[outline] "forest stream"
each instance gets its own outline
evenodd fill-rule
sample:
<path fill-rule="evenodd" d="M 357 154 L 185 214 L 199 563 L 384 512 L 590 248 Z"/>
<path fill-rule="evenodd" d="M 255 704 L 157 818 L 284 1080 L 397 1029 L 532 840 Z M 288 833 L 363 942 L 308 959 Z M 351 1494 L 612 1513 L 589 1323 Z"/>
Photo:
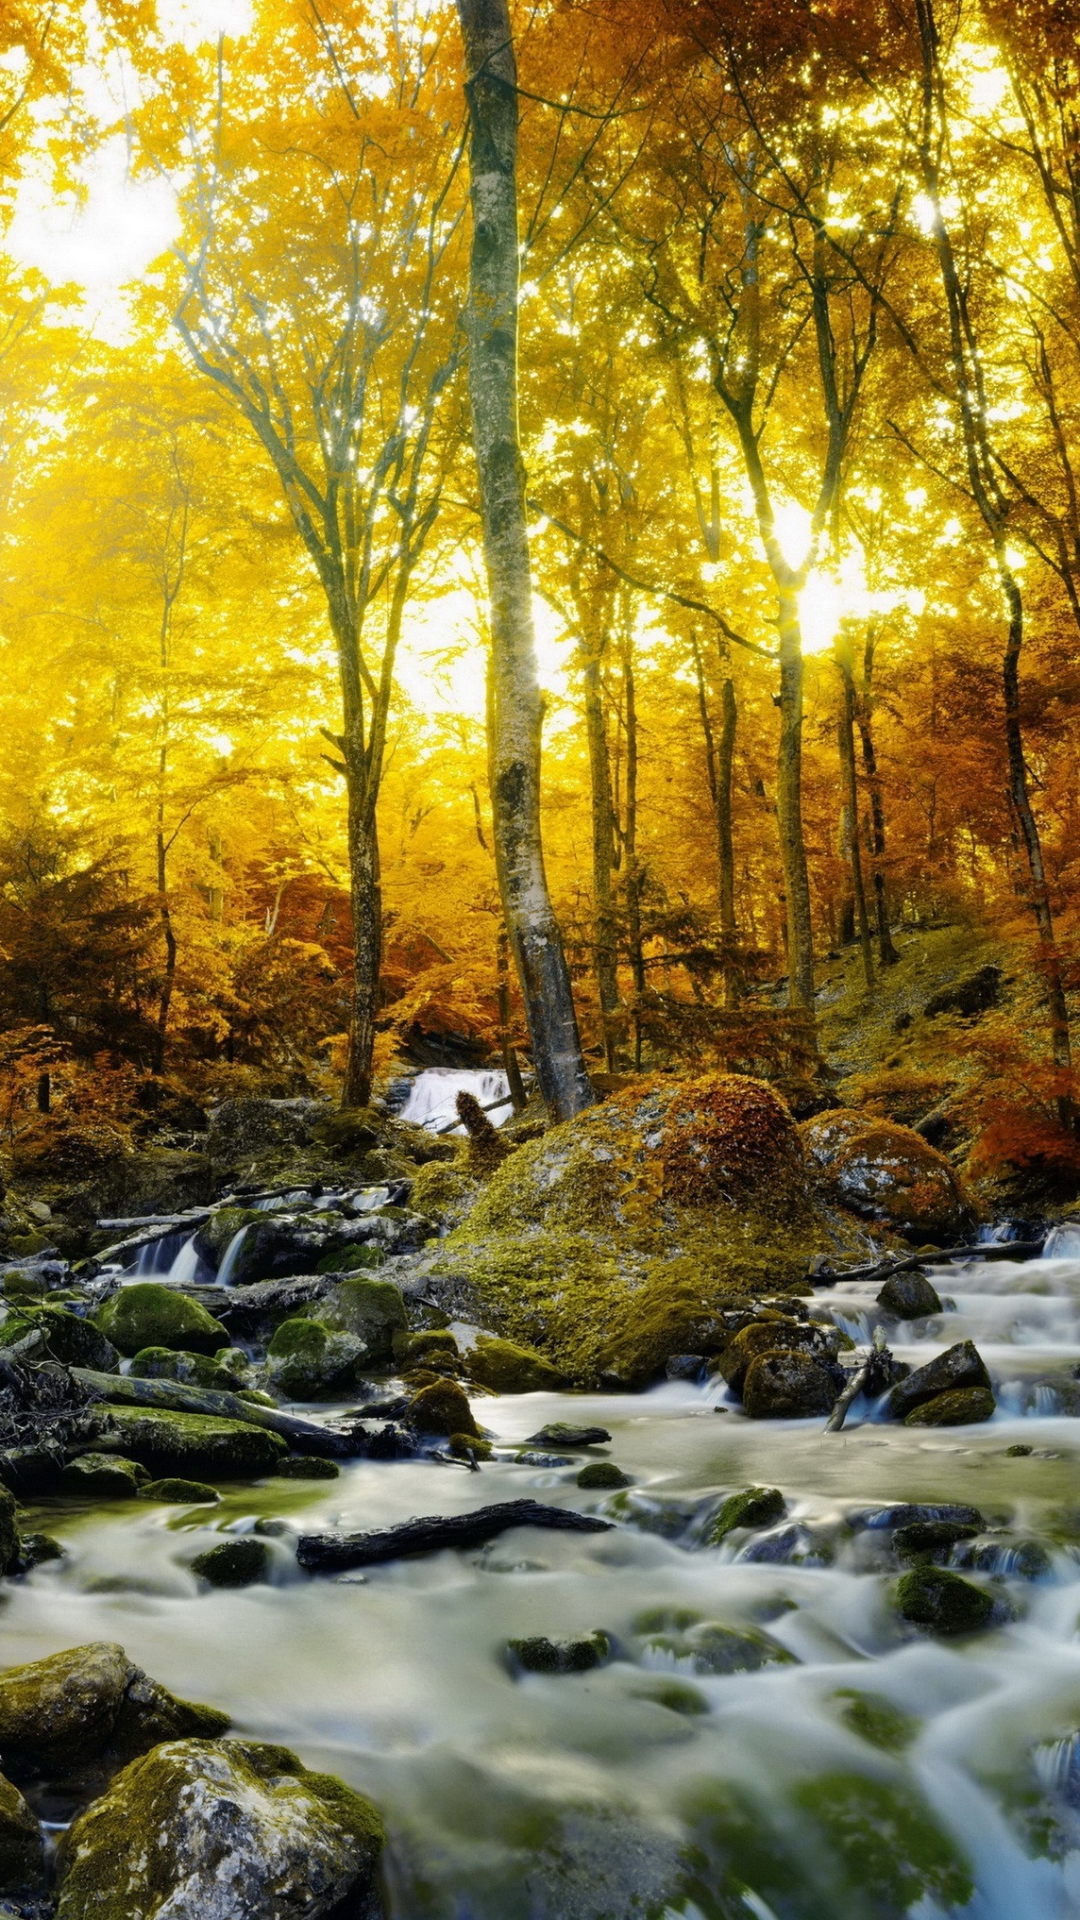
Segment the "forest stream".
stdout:
<path fill-rule="evenodd" d="M 1033 1379 L 1080 1364 L 1080 1233 L 1061 1228 L 1043 1258 L 945 1264 L 930 1271 L 946 1310 L 902 1329 L 895 1355 L 917 1366 L 961 1337 L 974 1339 L 992 1374 L 999 1411 L 983 1426 L 932 1430 L 883 1423 L 860 1401 L 843 1432 L 824 1434 L 821 1421 L 748 1421 L 723 1385 L 669 1381 L 641 1394 L 516 1394 L 473 1403 L 497 1450 L 475 1473 L 442 1460 L 344 1461 L 337 1481 L 234 1483 L 214 1511 L 51 1500 L 33 1519 L 61 1539 L 66 1552 L 5 1591 L 5 1661 L 29 1661 L 88 1640 L 113 1641 L 169 1688 L 226 1709 L 241 1735 L 283 1743 L 372 1796 L 387 1820 L 386 1887 L 392 1920 L 600 1920 L 600 1916 L 805 1916 L 970 1914 L 980 1920 L 1057 1920 L 1080 1909 L 1080 1537 L 1075 1474 L 1080 1428 Z M 479 1550 L 447 1552 L 322 1578 L 298 1570 L 293 1536 L 322 1529 L 369 1529 L 522 1497 L 605 1515 L 616 1527 L 590 1536 L 517 1529 Z M 899 1620 L 887 1597 L 898 1568 L 890 1544 L 903 1504 L 977 1510 L 950 1563 L 989 1576 L 999 1613 L 987 1631 L 953 1640 L 926 1639 Z M 202 1590 L 187 1564 L 196 1548 L 259 1528 L 273 1551 L 270 1581 L 240 1591 Z M 507 1642 L 526 1636 L 585 1637 L 599 1629 L 610 1638 L 603 1662 L 586 1672 L 523 1672 L 507 1660 Z M 773 1525 L 700 1544 L 720 1496 L 750 1485 L 780 1488 L 787 1509 Z M 815 1303 L 862 1341 L 874 1319 L 872 1283 L 823 1288 Z M 554 1421 L 606 1429 L 611 1441 L 588 1448 L 524 1444 Z M 631 1485 L 593 1494 L 576 1485 L 581 1465 L 614 1460 Z M 708 1624 L 745 1633 L 758 1670 L 728 1671 L 727 1639 Z"/>

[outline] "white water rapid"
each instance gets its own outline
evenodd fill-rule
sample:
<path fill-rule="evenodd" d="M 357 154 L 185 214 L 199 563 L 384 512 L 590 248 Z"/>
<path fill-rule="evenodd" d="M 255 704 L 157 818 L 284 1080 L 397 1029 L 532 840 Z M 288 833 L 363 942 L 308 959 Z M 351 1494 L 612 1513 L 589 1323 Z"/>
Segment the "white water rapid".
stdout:
<path fill-rule="evenodd" d="M 501 1070 L 490 1069 L 478 1070 L 431 1068 L 417 1074 L 410 1087 L 407 1099 L 397 1117 L 436 1132 L 464 1133 L 464 1128 L 456 1124 L 456 1099 L 459 1092 L 471 1093 L 485 1110 L 496 1102 L 502 1103 L 487 1115 L 495 1126 L 501 1126 L 512 1114 L 506 1074 Z"/>
<path fill-rule="evenodd" d="M 114 1640 L 174 1691 L 226 1707 L 239 1734 L 285 1743 L 373 1795 L 387 1818 L 389 1920 L 932 1920 L 1078 1920 L 1080 1910 L 1080 1417 L 1080 1279 L 1080 1248 L 1050 1259 L 950 1266 L 932 1275 L 947 1310 L 907 1329 L 898 1352 L 915 1363 L 970 1334 L 993 1374 L 1001 1406 L 988 1424 L 954 1429 L 909 1428 L 854 1414 L 842 1434 L 824 1436 L 820 1421 L 753 1423 L 726 1405 L 723 1388 L 670 1383 L 639 1397 L 548 1395 L 477 1398 L 473 1408 L 504 1454 L 476 1474 L 430 1461 L 348 1463 L 335 1483 L 274 1480 L 236 1487 L 215 1510 L 53 1506 L 32 1519 L 62 1537 L 68 1554 L 5 1590 L 5 1661 L 25 1660 L 88 1640 Z M 888 1598 L 899 1570 L 878 1519 L 895 1502 L 970 1503 L 984 1518 L 974 1576 L 1005 1602 L 1012 1619 L 971 1638 L 933 1640 L 901 1625 Z M 522 1496 L 609 1514 L 617 1530 L 592 1536 L 519 1530 L 483 1550 L 394 1563 L 329 1580 L 298 1573 L 289 1535 L 323 1528 L 366 1529 Z M 186 1563 L 223 1532 L 245 1533 L 267 1518 L 278 1524 L 271 1583 L 236 1592 L 200 1590 Z M 503 1653 L 510 1636 L 579 1634 L 599 1627 L 614 1637 L 615 1658 L 594 1672 L 512 1677 Z M 751 1485 L 781 1488 L 788 1512 L 775 1526 L 710 1549 L 697 1544 L 720 1495 Z M 789 1659 L 754 1672 L 712 1673 L 693 1648 L 700 1622 L 766 1632 Z M 550 1420 L 603 1424 L 611 1446 L 560 1460 L 513 1451 Z M 876 1319 L 872 1287 L 836 1286 L 816 1301 L 859 1335 Z M 633 1479 L 626 1493 L 588 1493 L 575 1485 L 580 1460 L 608 1456 Z"/>

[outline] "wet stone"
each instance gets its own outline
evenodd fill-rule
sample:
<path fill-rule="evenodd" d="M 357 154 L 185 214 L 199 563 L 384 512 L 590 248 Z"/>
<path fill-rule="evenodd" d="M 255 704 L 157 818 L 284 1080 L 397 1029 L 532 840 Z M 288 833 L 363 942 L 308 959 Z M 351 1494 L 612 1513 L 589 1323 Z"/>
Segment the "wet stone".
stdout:
<path fill-rule="evenodd" d="M 645 1666 L 670 1666 L 702 1676 L 719 1676 L 759 1671 L 768 1666 L 792 1664 L 795 1658 L 768 1634 L 757 1628 L 732 1626 L 714 1621 L 702 1621 L 685 1629 L 658 1633 L 645 1638 L 640 1644 L 640 1656 Z"/>
<path fill-rule="evenodd" d="M 939 1394 L 917 1406 L 905 1416 L 904 1426 L 948 1427 L 983 1423 L 992 1418 L 996 1410 L 996 1402 L 991 1390 L 979 1385 Z"/>
<path fill-rule="evenodd" d="M 592 1462 L 581 1468 L 576 1477 L 576 1485 L 585 1490 L 607 1490 L 624 1488 L 632 1484 L 631 1478 L 622 1471 L 614 1462 L 606 1461 Z"/>
<path fill-rule="evenodd" d="M 605 1663 L 611 1656 L 611 1641 L 605 1632 L 598 1630 L 586 1635 L 558 1640 L 542 1636 L 512 1639 L 507 1642 L 507 1658 L 512 1670 L 546 1674 L 565 1674 L 589 1671 Z"/>
<path fill-rule="evenodd" d="M 665 1371 L 667 1379 L 675 1381 L 688 1381 L 695 1384 L 702 1376 L 707 1366 L 706 1356 L 697 1354 L 680 1354 L 671 1356 L 666 1365 Z"/>
<path fill-rule="evenodd" d="M 826 1415 L 833 1409 L 839 1390 L 831 1372 L 808 1354 L 786 1350 L 761 1353 L 753 1359 L 747 1371 L 743 1388 L 743 1403 L 746 1414 L 752 1419 L 795 1419 Z"/>
<path fill-rule="evenodd" d="M 299 1480 L 331 1480 L 340 1477 L 341 1470 L 337 1462 L 331 1459 L 313 1455 L 298 1455 L 289 1457 L 279 1463 L 275 1470 L 275 1476 Z"/>
<path fill-rule="evenodd" d="M 942 1302 L 936 1290 L 926 1275 L 920 1272 L 893 1275 L 884 1285 L 877 1296 L 877 1304 L 892 1317 L 899 1320 L 913 1320 L 942 1312 Z"/>
<path fill-rule="evenodd" d="M 979 1531 L 975 1524 L 944 1521 L 922 1521 L 898 1528 L 893 1535 L 893 1547 L 900 1561 L 911 1563 L 920 1561 L 945 1563 L 956 1543 L 972 1539 Z"/>
<path fill-rule="evenodd" d="M 221 1495 L 212 1487 L 204 1483 L 179 1477 L 167 1477 L 147 1482 L 140 1490 L 140 1497 L 163 1504 L 194 1505 L 219 1503 Z"/>
<path fill-rule="evenodd" d="M 946 1570 L 929 1566 L 918 1566 L 898 1580 L 894 1590 L 894 1603 L 901 1619 L 941 1635 L 956 1635 L 979 1631 L 993 1623 L 996 1611 L 993 1597 L 983 1589 Z"/>
<path fill-rule="evenodd" d="M 265 1579 L 269 1571 L 270 1561 L 269 1549 L 260 1541 L 249 1537 L 226 1541 L 197 1555 L 190 1563 L 192 1572 L 215 1587 L 234 1588 L 250 1585 Z"/>
<path fill-rule="evenodd" d="M 750 1487 L 725 1499 L 708 1532 L 706 1545 L 719 1545 L 731 1531 L 741 1528 L 755 1528 L 772 1526 L 785 1515 L 786 1507 L 782 1493 L 776 1488 Z"/>
<path fill-rule="evenodd" d="M 63 1493 L 104 1498 L 136 1498 L 150 1477 L 147 1469 L 135 1461 L 115 1454 L 90 1452 L 70 1460 L 60 1473 L 60 1486 Z"/>
<path fill-rule="evenodd" d="M 609 1431 L 599 1426 L 577 1426 L 556 1422 L 548 1425 L 528 1437 L 523 1444 L 533 1446 L 578 1449 L 609 1443 L 612 1437 Z"/>
<path fill-rule="evenodd" d="M 992 1385 L 988 1371 L 973 1342 L 967 1340 L 957 1343 L 922 1367 L 918 1368 L 891 1390 L 888 1406 L 891 1418 L 902 1420 L 915 1409 L 938 1396 L 970 1388 L 991 1389 Z"/>

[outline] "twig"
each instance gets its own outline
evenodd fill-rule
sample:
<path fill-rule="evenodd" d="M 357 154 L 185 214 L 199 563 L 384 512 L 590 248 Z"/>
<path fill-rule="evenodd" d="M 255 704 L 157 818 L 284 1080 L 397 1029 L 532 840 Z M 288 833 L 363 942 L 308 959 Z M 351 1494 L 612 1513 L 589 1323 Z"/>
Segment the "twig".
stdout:
<path fill-rule="evenodd" d="M 838 1432 L 843 1428 L 847 1413 L 853 1403 L 870 1379 L 876 1365 L 890 1353 L 885 1342 L 883 1330 L 880 1326 L 874 1329 L 872 1349 L 863 1362 L 854 1373 L 835 1404 L 824 1429 L 825 1434 Z"/>
<path fill-rule="evenodd" d="M 842 1273 L 818 1273 L 810 1276 L 813 1284 L 823 1287 L 850 1282 L 886 1279 L 896 1274 L 935 1265 L 959 1258 L 980 1258 L 988 1260 L 1037 1257 L 1042 1251 L 1044 1240 L 1029 1242 L 985 1243 L 947 1248 L 914 1254 L 901 1259 L 889 1259 L 873 1265 L 852 1269 Z"/>

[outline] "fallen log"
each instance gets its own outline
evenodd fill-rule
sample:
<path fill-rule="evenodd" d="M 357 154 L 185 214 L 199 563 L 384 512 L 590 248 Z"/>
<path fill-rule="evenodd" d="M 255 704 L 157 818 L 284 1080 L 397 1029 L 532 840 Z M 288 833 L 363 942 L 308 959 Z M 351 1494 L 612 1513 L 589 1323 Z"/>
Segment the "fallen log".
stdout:
<path fill-rule="evenodd" d="M 1027 1242 L 983 1243 L 924 1251 L 898 1259 L 890 1258 L 878 1263 L 839 1272 L 819 1271 L 810 1275 L 811 1284 L 823 1288 L 850 1282 L 868 1282 L 880 1279 L 884 1281 L 896 1274 L 939 1265 L 959 1258 L 980 1258 L 991 1261 L 1012 1258 L 1035 1258 L 1041 1253 L 1044 1240 Z"/>
<path fill-rule="evenodd" d="M 824 1429 L 825 1434 L 837 1432 L 843 1428 L 847 1413 L 854 1401 L 864 1389 L 873 1390 L 875 1374 L 883 1379 L 892 1366 L 892 1356 L 886 1344 L 883 1329 L 877 1326 L 874 1331 L 872 1348 L 864 1361 L 855 1370 L 834 1406 Z"/>
<path fill-rule="evenodd" d="M 126 1233 L 146 1228 L 159 1230 L 155 1237 L 161 1237 L 189 1225 L 193 1227 L 209 1219 L 213 1210 L 209 1207 L 200 1207 L 169 1215 L 158 1214 L 123 1218 L 99 1218 L 96 1225 L 100 1230 L 115 1231 Z"/>
<path fill-rule="evenodd" d="M 97 1398 L 112 1403 L 143 1406 L 168 1411 L 231 1419 L 266 1428 L 286 1438 L 295 1452 L 346 1458 L 357 1457 L 365 1451 L 359 1435 L 336 1432 L 311 1421 L 248 1401 L 232 1391 L 196 1388 L 179 1382 L 107 1374 L 88 1369 L 71 1368 L 71 1376 L 93 1390 Z"/>
<path fill-rule="evenodd" d="M 596 1517 L 524 1499 L 487 1506 L 469 1514 L 447 1518 L 436 1516 L 415 1518 L 387 1530 L 354 1534 L 329 1533 L 300 1536 L 296 1555 L 300 1567 L 312 1572 L 332 1572 L 455 1548 L 466 1549 L 484 1545 L 508 1530 L 525 1525 L 555 1530 L 594 1532 L 611 1530 L 614 1523 Z"/>

